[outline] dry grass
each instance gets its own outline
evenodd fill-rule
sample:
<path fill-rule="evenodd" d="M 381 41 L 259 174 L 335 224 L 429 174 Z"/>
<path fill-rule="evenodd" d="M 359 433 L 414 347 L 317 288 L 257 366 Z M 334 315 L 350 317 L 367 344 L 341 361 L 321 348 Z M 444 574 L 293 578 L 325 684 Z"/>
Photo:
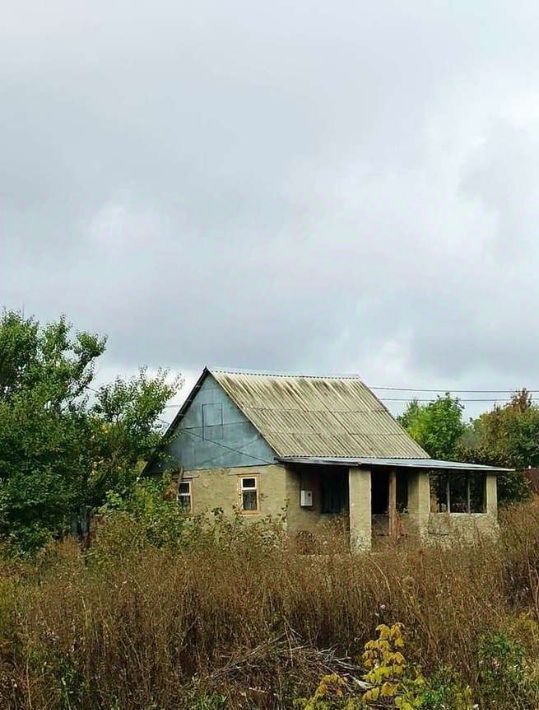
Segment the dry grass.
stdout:
<path fill-rule="evenodd" d="M 427 674 L 446 664 L 452 666 L 480 697 L 478 639 L 490 630 L 508 629 L 523 610 L 533 622 L 539 612 L 539 506 L 535 504 L 515 509 L 503 517 L 501 541 L 468 546 L 456 544 L 448 549 L 388 548 L 376 554 L 351 556 L 330 551 L 320 557 L 299 554 L 274 532 L 261 526 L 232 535 L 228 529 L 212 534 L 189 535 L 184 545 L 159 548 L 146 543 L 122 517 L 106 526 L 89 556 L 82 556 L 73 540 L 57 544 L 32 563 L 3 562 L 0 584 L 0 706 L 8 708 L 149 708 L 291 707 L 291 698 L 310 692 L 321 674 L 339 666 L 338 658 L 355 657 L 380 622 L 403 622 L 411 652 Z"/>

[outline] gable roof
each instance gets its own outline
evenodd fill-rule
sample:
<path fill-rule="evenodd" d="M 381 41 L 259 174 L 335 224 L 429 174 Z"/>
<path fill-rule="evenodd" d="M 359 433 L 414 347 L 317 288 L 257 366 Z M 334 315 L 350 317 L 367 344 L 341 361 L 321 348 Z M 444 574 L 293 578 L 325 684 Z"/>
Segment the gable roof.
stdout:
<path fill-rule="evenodd" d="M 429 459 L 428 454 L 414 441 L 358 376 L 333 376 L 325 377 L 210 369 L 206 368 L 195 389 L 200 385 L 207 375 L 211 374 L 231 399 L 252 423 L 279 457 L 356 457 Z M 192 397 L 189 398 L 175 420 L 178 421 Z"/>

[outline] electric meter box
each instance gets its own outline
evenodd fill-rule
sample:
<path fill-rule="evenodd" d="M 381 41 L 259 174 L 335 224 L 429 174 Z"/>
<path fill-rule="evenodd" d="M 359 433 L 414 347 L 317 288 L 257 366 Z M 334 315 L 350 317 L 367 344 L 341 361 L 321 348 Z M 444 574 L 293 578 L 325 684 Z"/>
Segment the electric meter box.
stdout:
<path fill-rule="evenodd" d="M 300 495 L 300 507 L 312 507 L 313 503 L 313 494 L 311 490 L 301 490 Z"/>

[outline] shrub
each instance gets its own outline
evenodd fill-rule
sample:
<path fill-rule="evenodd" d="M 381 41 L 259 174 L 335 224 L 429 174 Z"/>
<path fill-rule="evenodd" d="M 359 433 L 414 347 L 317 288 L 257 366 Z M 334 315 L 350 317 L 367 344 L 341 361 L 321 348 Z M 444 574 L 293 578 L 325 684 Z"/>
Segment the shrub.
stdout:
<path fill-rule="evenodd" d="M 500 708 L 520 708 L 524 710 L 539 706 L 539 685 L 526 666 L 524 646 L 501 632 L 497 632 L 484 635 L 480 639 L 478 652 L 480 668 L 480 680 L 483 696 Z"/>

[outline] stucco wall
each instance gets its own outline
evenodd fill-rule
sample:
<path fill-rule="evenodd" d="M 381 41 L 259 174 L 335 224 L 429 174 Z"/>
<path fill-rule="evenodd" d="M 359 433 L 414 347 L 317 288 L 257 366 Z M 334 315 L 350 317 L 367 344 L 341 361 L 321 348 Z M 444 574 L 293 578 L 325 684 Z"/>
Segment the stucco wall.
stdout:
<path fill-rule="evenodd" d="M 291 467 L 287 469 L 286 484 L 288 505 L 287 510 L 287 529 L 292 534 L 304 532 L 316 533 L 320 540 L 333 538 L 336 544 L 340 543 L 344 538 L 348 538 L 348 507 L 346 503 L 342 514 L 321 513 L 322 486 L 321 482 L 322 478 L 331 479 L 335 468 L 327 466 L 313 466 Z M 301 490 L 313 491 L 313 505 L 309 507 L 301 507 L 300 502 L 300 494 Z M 339 473 L 344 473 L 343 469 L 339 469 Z"/>
<path fill-rule="evenodd" d="M 497 507 L 497 480 L 495 475 L 487 475 L 485 484 L 486 506 L 486 513 L 430 513 L 430 508 L 427 516 L 422 518 L 421 525 L 424 539 L 428 542 L 448 542 L 455 539 L 470 542 L 480 536 L 491 536 L 496 534 L 498 530 Z"/>
<path fill-rule="evenodd" d="M 277 516 L 282 514 L 286 504 L 286 473 L 283 465 L 273 464 L 268 466 L 201 469 L 184 471 L 182 480 L 191 481 L 192 513 L 196 514 L 208 512 L 215 508 L 222 508 L 226 514 L 232 514 L 235 507 L 240 508 L 241 503 L 240 480 L 241 476 L 256 477 L 258 482 L 259 508 L 257 512 L 244 512 L 245 517 L 256 519 L 268 515 Z"/>
<path fill-rule="evenodd" d="M 264 466 L 251 466 L 228 468 L 197 469 L 184 471 L 182 479 L 191 481 L 192 510 L 194 514 L 207 512 L 218 507 L 230 514 L 241 505 L 240 480 L 242 476 L 257 476 L 259 496 L 259 511 L 245 513 L 246 518 L 257 519 L 266 515 L 279 516 L 286 510 L 286 528 L 292 534 L 300 531 L 319 532 L 338 517 L 320 513 L 320 487 L 319 474 L 314 468 L 304 467 L 302 471 L 287 469 L 284 465 L 272 464 Z M 490 474 L 486 479 L 486 514 L 444 513 L 430 513 L 430 488 L 428 471 L 409 471 L 408 512 L 401 517 L 406 532 L 410 537 L 416 536 L 419 542 L 450 542 L 453 538 L 472 541 L 479 534 L 494 534 L 497 529 L 497 510 L 496 477 Z M 370 549 L 372 534 L 371 499 L 371 473 L 367 470 L 352 467 L 349 471 L 349 516 L 351 549 Z M 301 508 L 300 503 L 300 492 L 302 488 L 313 492 L 313 508 Z"/>
<path fill-rule="evenodd" d="M 304 467 L 300 470 L 296 469 L 287 469 L 286 486 L 288 504 L 287 517 L 287 525 L 290 532 L 306 531 L 315 532 L 329 517 L 320 513 L 321 495 L 320 481 L 318 473 L 314 467 Z M 313 507 L 300 507 L 300 493 L 301 489 L 313 491 Z"/>

